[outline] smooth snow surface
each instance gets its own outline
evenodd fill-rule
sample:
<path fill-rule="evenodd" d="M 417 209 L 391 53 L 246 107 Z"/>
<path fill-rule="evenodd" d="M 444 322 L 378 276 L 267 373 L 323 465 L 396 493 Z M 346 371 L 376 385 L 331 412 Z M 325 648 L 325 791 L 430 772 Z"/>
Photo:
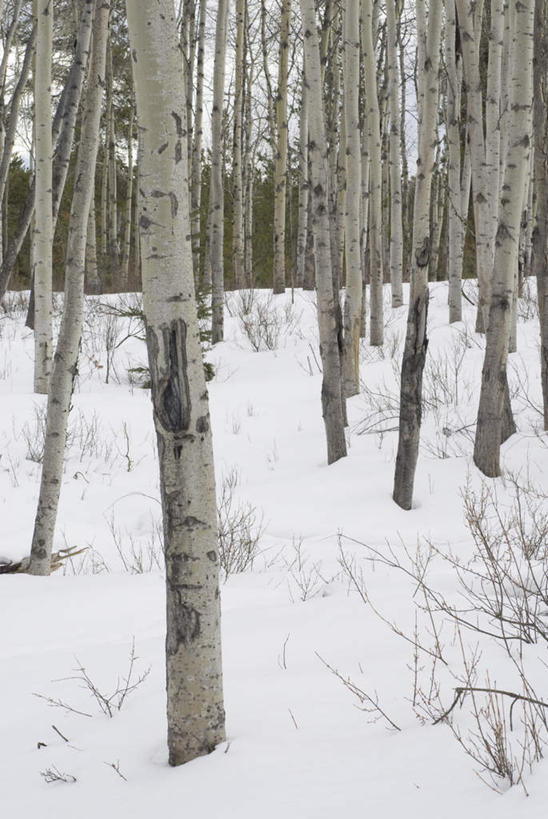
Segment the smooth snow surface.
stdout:
<path fill-rule="evenodd" d="M 218 486 L 231 481 L 234 507 L 254 507 L 264 529 L 252 570 L 230 576 L 222 588 L 224 667 L 228 742 L 212 754 L 176 770 L 167 766 L 164 678 L 164 602 L 157 469 L 149 392 L 129 383 L 127 369 L 146 364 L 144 342 L 131 337 L 115 349 L 106 385 L 107 331 L 113 348 L 128 332 L 128 322 L 103 316 L 98 303 L 118 303 L 117 296 L 89 300 L 55 545 L 89 548 L 49 580 L 20 575 L 0 575 L 0 816 L 6 819 L 146 819 L 171 815 L 209 819 L 396 819 L 510 819 L 548 816 L 548 764 L 545 760 L 524 771 L 526 789 L 499 781 L 497 793 L 476 776 L 480 766 L 464 753 L 446 725 L 421 724 L 412 707 L 415 670 L 424 690 L 429 686 L 430 655 L 421 655 L 414 664 L 414 644 L 397 635 L 358 595 L 340 565 L 341 545 L 355 573 L 361 573 L 372 605 L 412 639 L 416 623 L 424 645 L 433 645 L 428 624 L 418 606 L 417 586 L 402 573 L 367 559 L 371 553 L 353 539 L 384 551 L 389 543 L 402 559 L 428 541 L 465 559 L 472 557 L 472 539 L 463 519 L 462 493 L 467 485 L 477 492 L 482 482 L 471 461 L 473 427 L 478 402 L 483 342 L 473 331 L 473 308 L 465 301 L 466 322 L 449 327 L 446 284 L 432 286 L 425 417 L 413 512 L 403 512 L 391 501 L 396 435 L 399 372 L 407 308 L 389 309 L 384 350 L 362 347 L 363 392 L 349 401 L 349 457 L 328 468 L 320 403 L 320 381 L 313 295 L 298 291 L 274 298 L 258 291 L 249 307 L 252 318 L 262 304 L 278 349 L 254 351 L 241 327 L 242 298 L 229 295 L 225 341 L 208 354 L 217 374 L 209 386 Z M 2 558 L 21 559 L 30 547 L 40 474 L 35 458 L 45 398 L 32 395 L 32 335 L 25 328 L 22 295 L 10 293 L 8 314 L 0 315 L 0 501 Z M 534 403 L 540 405 L 538 323 L 530 303 L 520 306 L 519 352 L 512 356 L 514 404 L 519 432 L 503 447 L 505 468 L 547 491 L 548 447 Z M 101 712 L 74 669 L 83 666 L 99 690 L 110 695 L 126 672 L 133 638 L 138 656 L 135 675 L 151 671 L 111 719 Z M 516 673 L 501 646 L 485 641 L 477 680 L 516 690 Z M 319 658 L 375 699 L 400 732 L 362 705 Z M 443 560 L 434 560 L 430 582 L 450 598 L 458 585 L 455 571 Z M 529 647 L 536 693 L 546 698 L 546 644 Z M 443 636 L 456 674 L 463 665 L 455 629 L 448 625 Z M 441 699 L 449 707 L 457 681 L 440 669 Z M 453 713 L 463 735 L 474 728 L 468 703 Z M 502 479 L 492 482 L 501 505 L 511 503 L 512 484 Z M 78 781 L 47 783 L 39 773 L 54 768 Z M 44 697 L 60 700 L 90 717 L 49 705 Z M 461 635 L 471 651 L 481 636 L 465 630 Z"/>

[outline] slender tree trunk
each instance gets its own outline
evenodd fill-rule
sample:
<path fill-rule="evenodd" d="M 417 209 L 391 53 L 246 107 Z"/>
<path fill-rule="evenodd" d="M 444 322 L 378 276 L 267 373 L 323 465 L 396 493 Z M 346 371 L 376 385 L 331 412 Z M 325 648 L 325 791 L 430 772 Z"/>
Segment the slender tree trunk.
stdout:
<path fill-rule="evenodd" d="M 327 441 L 328 463 L 332 463 L 346 455 L 346 444 L 344 428 L 344 412 L 341 385 L 341 363 L 335 302 L 338 298 L 333 289 L 329 224 L 327 146 L 325 127 L 319 43 L 314 0 L 300 0 L 304 34 L 304 46 L 310 104 L 309 113 L 309 151 L 311 170 L 311 189 L 312 229 L 314 233 L 320 350 L 323 365 L 322 406 Z"/>
<path fill-rule="evenodd" d="M 245 280 L 247 287 L 254 287 L 253 254 L 253 227 L 254 209 L 253 205 L 255 164 L 255 148 L 253 144 L 253 118 L 252 113 L 253 99 L 252 92 L 255 75 L 254 57 L 251 53 L 251 45 L 246 35 L 246 46 L 248 69 L 245 75 L 244 101 L 244 125 L 245 147 L 243 155 L 244 187 L 245 192 L 244 203 L 244 258 Z M 248 18 L 245 26 L 247 31 L 249 22 Z M 249 17 L 249 9 L 247 8 L 247 18 Z"/>
<path fill-rule="evenodd" d="M 200 0 L 196 78 L 196 87 L 191 174 L 191 213 L 193 256 L 193 261 L 195 280 L 199 281 L 200 257 L 201 197 L 202 175 L 203 114 L 204 64 L 205 31 L 207 15 L 207 0 Z"/>
<path fill-rule="evenodd" d="M 276 150 L 274 158 L 274 261 L 273 284 L 274 293 L 284 293 L 286 284 L 285 255 L 285 238 L 287 179 L 288 130 L 287 117 L 288 64 L 289 48 L 289 29 L 291 6 L 291 0 L 282 0 L 280 34 L 278 85 L 276 100 Z"/>
<path fill-rule="evenodd" d="M 244 72 L 246 55 L 245 50 L 245 40 L 246 0 L 237 0 L 236 7 L 236 43 L 234 93 L 233 155 L 232 162 L 233 194 L 233 234 L 232 257 L 234 281 L 236 289 L 242 289 L 246 286 L 244 260 L 244 204 L 242 151 L 243 133 Z"/>
<path fill-rule="evenodd" d="M 211 176 L 209 210 L 209 228 L 210 256 L 212 283 L 212 340 L 214 344 L 223 340 L 224 332 L 224 272 L 223 255 L 224 233 L 224 207 L 222 141 L 222 129 L 225 71 L 228 9 L 228 0 L 219 0 L 217 10 L 216 37 L 214 71 L 213 105 L 211 119 L 212 147 Z"/>
<path fill-rule="evenodd" d="M 46 432 L 40 492 L 33 536 L 29 572 L 38 575 L 49 575 L 54 532 L 62 478 L 67 426 L 79 351 L 83 320 L 85 251 L 89 211 L 93 195 L 96 157 L 98 148 L 100 118 L 105 72 L 106 33 L 110 8 L 104 0 L 98 1 L 94 28 L 92 56 L 82 124 L 70 218 L 66 263 L 66 284 L 64 308 L 49 389 Z"/>
<path fill-rule="evenodd" d="M 369 204 L 370 291 L 370 343 L 374 346 L 382 346 L 384 337 L 383 304 L 382 226 L 382 175 L 380 117 L 376 79 L 376 66 L 373 33 L 373 0 L 362 0 L 362 46 L 365 65 L 365 75 L 367 107 L 367 121 L 370 165 Z"/>
<path fill-rule="evenodd" d="M 403 303 L 403 291 L 402 287 L 403 273 L 403 235 L 402 212 L 402 193 L 400 159 L 400 144 L 401 140 L 400 127 L 399 94 L 399 74 L 397 54 L 397 34 L 396 17 L 398 0 L 387 0 L 386 7 L 387 33 L 387 63 L 388 87 L 390 110 L 390 134 L 389 138 L 390 162 L 390 278 L 392 290 L 392 307 L 400 307 Z"/>
<path fill-rule="evenodd" d="M 190 226 L 186 136 L 182 127 L 185 118 L 182 73 L 171 0 L 160 0 L 148 9 L 130 0 L 127 4 L 131 47 L 134 57 L 137 106 L 141 142 L 140 171 L 144 301 L 154 417 L 158 447 L 164 530 L 167 602 L 166 668 L 169 763 L 175 766 L 209 753 L 225 738 L 221 662 L 218 540 L 213 457 L 207 390 L 204 377 L 195 299 Z"/>
<path fill-rule="evenodd" d="M 84 0 L 84 6 L 80 18 L 79 32 L 73 61 L 57 107 L 52 127 L 52 142 L 55 149 L 53 168 L 53 218 L 55 227 L 60 203 L 65 183 L 73 140 L 75 124 L 85 73 L 87 69 L 91 28 L 91 16 L 89 10 L 93 5 L 92 0 Z M 5 294 L 19 253 L 32 221 L 35 203 L 35 178 L 33 178 L 18 225 L 12 236 L 6 249 L 0 270 L 0 298 Z"/>
<path fill-rule="evenodd" d="M 345 214 L 346 270 L 345 329 L 344 382 L 345 395 L 348 397 L 359 393 L 359 358 L 362 299 L 362 276 L 360 242 L 361 159 L 359 95 L 360 47 L 359 35 L 360 21 L 360 0 L 347 0 L 344 12 L 344 108 L 346 142 L 345 146 L 346 164 L 346 210 Z"/>
<path fill-rule="evenodd" d="M 36 45 L 35 80 L 35 145 L 36 167 L 36 198 L 33 242 L 34 246 L 34 267 L 33 271 L 35 299 L 34 312 L 34 334 L 35 350 L 34 373 L 34 389 L 36 393 L 47 394 L 52 363 L 53 347 L 52 308 L 52 257 L 53 235 L 52 200 L 52 135 L 51 80 L 53 25 L 53 5 L 51 0 L 35 0 L 37 34 Z"/>
<path fill-rule="evenodd" d="M 92 294 L 100 294 L 102 291 L 102 283 L 99 275 L 97 253 L 96 228 L 96 220 L 95 205 L 92 198 L 88 220 L 85 263 L 85 292 Z"/>
<path fill-rule="evenodd" d="M 303 64 L 302 78 L 303 76 L 299 130 L 299 193 L 298 216 L 297 252 L 296 269 L 297 273 L 296 280 L 297 287 L 303 287 L 305 279 L 306 255 L 306 250 L 308 227 L 308 212 L 309 190 L 308 167 L 308 96 L 305 69 Z"/>
<path fill-rule="evenodd" d="M 503 418 L 507 387 L 506 371 L 511 324 L 512 299 L 515 287 L 515 273 L 518 261 L 520 222 L 527 177 L 532 130 L 533 79 L 532 74 L 534 17 L 535 0 L 511 0 L 509 7 L 512 42 L 510 69 L 510 111 L 508 116 L 509 146 L 504 169 L 502 189 L 505 195 L 501 200 L 497 233 L 491 299 L 474 452 L 474 461 L 480 470 L 489 477 L 500 476 L 500 447 L 503 436 Z"/>
<path fill-rule="evenodd" d="M 430 204 L 435 145 L 437 141 L 437 117 L 439 97 L 439 59 L 442 10 L 441 3 L 431 5 L 427 24 L 424 0 L 416 0 L 417 22 L 418 56 L 420 72 L 418 105 L 419 111 L 419 141 L 414 206 L 411 286 L 406 338 L 402 363 L 400 405 L 399 435 L 393 498 L 400 507 L 409 511 L 412 506 L 414 480 L 419 448 L 422 407 L 422 380 L 427 348 L 428 270 L 431 246 Z"/>
<path fill-rule="evenodd" d="M 448 266 L 449 290 L 448 298 L 450 323 L 462 321 L 462 272 L 466 216 L 468 211 L 469 188 L 463 196 L 463 182 L 461 130 L 462 84 L 463 77 L 462 54 L 457 49 L 457 26 L 455 0 L 446 0 L 445 52 L 447 76 L 447 112 L 446 123 L 448 150 L 448 239 L 449 243 Z"/>
<path fill-rule="evenodd" d="M 107 59 L 107 90 L 109 95 L 108 114 L 106 122 L 107 127 L 108 185 L 107 226 L 107 234 L 109 265 L 112 277 L 112 283 L 119 285 L 118 279 L 120 258 L 119 257 L 118 228 L 117 160 L 116 155 L 116 144 L 113 77 L 112 54 L 112 38 L 110 38 Z"/>
<path fill-rule="evenodd" d="M 536 207 L 536 220 L 533 235 L 533 273 L 536 277 L 539 311 L 540 339 L 541 379 L 543 398 L 543 409 L 544 429 L 548 431 L 548 112 L 545 102 L 548 96 L 548 9 L 544 0 L 536 0 L 535 19 L 534 103 L 534 136 Z"/>
<path fill-rule="evenodd" d="M 131 244 L 132 213 L 133 195 L 133 178 L 134 174 L 133 151 L 134 108 L 133 101 L 132 101 L 130 113 L 130 118 L 128 132 L 128 175 L 124 232 L 123 250 L 121 266 L 120 285 L 121 291 L 123 292 L 128 289 L 129 273 L 129 264 Z"/>

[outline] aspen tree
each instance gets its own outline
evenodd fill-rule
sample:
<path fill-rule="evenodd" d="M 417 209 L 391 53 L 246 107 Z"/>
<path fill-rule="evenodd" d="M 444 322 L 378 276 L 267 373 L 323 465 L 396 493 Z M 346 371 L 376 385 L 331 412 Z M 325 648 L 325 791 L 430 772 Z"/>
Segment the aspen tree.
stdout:
<path fill-rule="evenodd" d="M 346 397 L 359 393 L 359 356 L 362 301 L 362 277 L 360 243 L 361 156 L 359 100 L 360 43 L 359 38 L 360 0 L 347 0 L 344 12 L 344 107 L 346 146 L 346 201 L 345 224 L 346 258 L 345 339 L 344 372 L 344 387 Z"/>
<path fill-rule="evenodd" d="M 256 152 L 258 141 L 253 142 L 253 121 L 252 108 L 253 104 L 252 91 L 255 79 L 255 58 L 252 52 L 251 43 L 249 35 L 249 10 L 246 6 L 246 38 L 247 70 L 245 77 L 244 128 L 245 146 L 243 156 L 243 186 L 245 191 L 244 204 L 244 265 L 246 286 L 254 287 L 253 254 L 254 214 L 253 205 Z"/>
<path fill-rule="evenodd" d="M 53 186 L 53 211 L 54 225 L 56 220 L 68 170 L 77 113 L 85 74 L 87 70 L 92 17 L 90 9 L 94 8 L 94 0 L 84 0 L 80 15 L 79 28 L 73 60 L 58 103 L 52 126 L 52 141 L 55 151 L 52 176 Z M 5 293 L 19 253 L 32 221 L 35 207 L 35 178 L 32 183 L 18 224 L 10 239 L 2 260 L 0 271 L 0 299 Z M 22 72 L 14 92 L 14 97 L 19 88 L 23 88 L 26 81 L 25 68 L 27 58 L 29 68 L 36 30 L 34 26 L 30 37 Z M 6 174 L 9 168 L 8 151 L 5 147 L 0 164 L 0 193 L 2 189 L 2 175 L 5 162 Z M 7 143 L 10 132 L 12 117 L 11 111 L 6 137 Z M 16 116 L 13 120 L 15 134 Z M 11 109 L 15 106 L 12 100 Z"/>
<path fill-rule="evenodd" d="M 112 54 L 112 35 L 109 39 L 109 46 L 107 54 L 107 87 L 109 96 L 106 121 L 107 135 L 107 188 L 108 192 L 107 207 L 107 236 L 109 268 L 113 279 L 118 277 L 120 260 L 118 236 L 118 210 L 116 141 L 115 124 L 114 97 L 114 78 Z"/>
<path fill-rule="evenodd" d="M 213 103 L 211 119 L 211 177 L 209 211 L 209 246 L 212 286 L 212 342 L 216 343 L 223 340 L 224 332 L 224 266 L 223 261 L 224 217 L 223 166 L 222 152 L 223 150 L 222 129 L 227 33 L 228 0 L 219 0 L 217 10 L 213 89 Z"/>
<path fill-rule="evenodd" d="M 533 273 L 536 277 L 539 311 L 540 337 L 541 380 L 543 397 L 543 411 L 544 429 L 548 431 L 548 112 L 545 101 L 548 97 L 548 10 L 545 0 L 536 0 L 535 15 L 534 105 L 534 171 L 536 195 L 536 217 L 533 238 Z"/>
<path fill-rule="evenodd" d="M 225 739 L 221 665 L 218 541 L 213 455 L 207 391 L 204 377 L 194 287 L 190 225 L 186 135 L 184 131 L 185 97 L 172 0 L 159 0 L 145 7 L 136 0 L 127 1 L 130 40 L 133 58 L 140 139 L 139 174 L 144 303 L 155 428 L 157 436 L 164 529 L 167 602 L 166 668 L 169 763 L 176 766 L 208 753 Z"/>
<path fill-rule="evenodd" d="M 418 108 L 419 112 L 418 135 L 419 140 L 414 205 L 412 259 L 410 298 L 401 376 L 399 435 L 393 497 L 396 503 L 404 509 L 411 510 L 414 480 L 418 454 L 420 435 L 422 394 L 422 380 L 427 348 L 428 280 L 428 268 L 431 246 L 430 205 L 435 146 L 437 141 L 437 119 L 439 96 L 439 59 L 442 13 L 442 4 L 437 2 L 430 5 L 428 20 L 424 0 L 416 0 L 419 80 Z"/>
<path fill-rule="evenodd" d="M 33 533 L 29 572 L 36 575 L 49 575 L 53 540 L 62 478 L 68 418 L 76 373 L 83 322 L 85 253 L 89 211 L 93 195 L 101 109 L 105 76 L 106 36 L 110 6 L 105 0 L 97 0 L 93 37 L 93 44 L 76 167 L 74 189 L 71 207 L 65 269 L 65 294 L 64 307 L 49 387 L 45 443 L 38 505 Z"/>
<path fill-rule="evenodd" d="M 392 307 L 400 307 L 403 303 L 403 235 L 402 212 L 402 194 L 400 160 L 400 139 L 399 84 L 399 70 L 397 52 L 397 36 L 396 15 L 401 13 L 398 0 L 386 0 L 387 42 L 386 58 L 390 115 L 389 150 L 390 185 L 390 277 L 392 293 Z"/>
<path fill-rule="evenodd" d="M 244 246 L 244 207 L 242 143 L 243 137 L 244 84 L 245 52 L 245 40 L 246 0 L 236 0 L 236 40 L 234 92 L 232 175 L 233 187 L 233 228 L 232 257 L 234 281 L 236 289 L 243 289 L 245 285 Z"/>
<path fill-rule="evenodd" d="M 498 216 L 499 178 L 501 136 L 501 73 L 503 46 L 504 0 L 491 0 L 491 28 L 489 40 L 486 100 L 483 99 L 483 85 L 480 67 L 480 48 L 484 0 L 456 0 L 462 49 L 467 98 L 467 123 L 472 165 L 472 181 L 476 250 L 476 261 L 479 290 L 477 329 L 484 331 L 488 320 L 493 255 Z M 483 112 L 485 103 L 485 119 Z"/>
<path fill-rule="evenodd" d="M 34 71 L 34 123 L 36 170 L 36 200 L 33 237 L 34 279 L 34 392 L 47 393 L 48 389 L 53 348 L 52 268 L 53 242 L 52 164 L 53 152 L 51 133 L 51 65 L 53 38 L 53 0 L 34 0 L 36 19 L 36 59 Z"/>
<path fill-rule="evenodd" d="M 382 176 L 380 114 L 377 90 L 374 39 L 373 0 L 362 0 L 362 45 L 365 75 L 365 88 L 367 115 L 367 128 L 369 147 L 369 240 L 370 274 L 370 344 L 376 346 L 382 346 L 384 334 L 383 309 L 382 221 Z"/>
<path fill-rule="evenodd" d="M 97 254 L 96 227 L 96 218 L 94 202 L 92 199 L 88 220 L 85 263 L 85 292 L 92 294 L 99 294 L 102 290 L 102 283 L 99 274 Z"/>
<path fill-rule="evenodd" d="M 198 31 L 195 104 L 191 167 L 191 214 L 194 273 L 197 281 L 200 262 L 200 220 L 202 173 L 203 118 L 204 61 L 205 32 L 207 15 L 207 0 L 200 0 Z"/>
<path fill-rule="evenodd" d="M 128 161 L 126 202 L 124 228 L 122 255 L 120 270 L 120 288 L 122 292 L 128 288 L 129 276 L 129 264 L 131 245 L 132 211 L 133 201 L 133 180 L 134 172 L 133 149 L 134 111 L 134 103 L 132 98 L 130 105 L 130 116 L 128 128 Z"/>
<path fill-rule="evenodd" d="M 286 224 L 287 165 L 288 141 L 287 105 L 288 81 L 289 32 L 291 5 L 291 0 L 282 0 L 280 31 L 280 42 L 278 66 L 278 84 L 275 109 L 276 143 L 274 159 L 274 261 L 273 284 L 274 293 L 284 293 L 286 281 L 285 246 Z"/>
<path fill-rule="evenodd" d="M 308 213 L 309 191 L 308 168 L 308 97 L 305 65 L 303 59 L 302 78 L 301 107 L 299 123 L 299 192 L 298 215 L 297 255 L 296 270 L 296 281 L 297 287 L 303 287 L 305 279 L 306 255 L 306 250 L 308 227 Z"/>
<path fill-rule="evenodd" d="M 327 154 L 319 43 L 314 0 L 300 0 L 304 37 L 304 48 L 309 98 L 309 146 L 311 193 L 310 198 L 312 220 L 311 224 L 314 240 L 320 350 L 323 368 L 322 407 L 327 440 L 328 460 L 329 465 L 346 455 L 346 443 L 344 427 L 344 411 L 341 384 L 342 375 L 335 301 L 339 296 L 333 292 L 328 204 L 329 200 Z"/>
<path fill-rule="evenodd" d="M 448 271 L 449 286 L 448 291 L 449 317 L 450 324 L 462 320 L 462 295 L 461 291 L 465 230 L 470 195 L 471 171 L 470 152 L 466 150 L 464 162 L 462 158 L 461 122 L 463 69 L 460 45 L 457 51 L 457 24 L 455 0 L 446 0 L 445 51 L 447 82 L 446 126 L 448 150 L 448 239 L 449 244 Z"/>
<path fill-rule="evenodd" d="M 532 66 L 533 58 L 534 0 L 510 0 L 508 8 L 512 38 L 511 58 L 509 64 L 509 91 L 510 109 L 507 116 L 508 138 L 508 152 L 505 160 L 499 214 L 485 351 L 474 451 L 474 462 L 485 475 L 492 477 L 500 476 L 500 447 L 503 436 L 503 423 L 505 396 L 507 385 L 506 371 L 511 325 L 512 303 L 515 286 L 515 274 L 518 262 L 521 215 L 529 166 L 532 132 L 533 86 Z"/>

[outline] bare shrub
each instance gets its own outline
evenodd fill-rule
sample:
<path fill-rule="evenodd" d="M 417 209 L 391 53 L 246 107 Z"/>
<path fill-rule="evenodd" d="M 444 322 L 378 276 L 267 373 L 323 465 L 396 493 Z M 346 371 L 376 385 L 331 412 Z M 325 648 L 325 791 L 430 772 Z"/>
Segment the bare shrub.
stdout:
<path fill-rule="evenodd" d="M 85 667 L 77 660 L 78 666 L 75 670 L 75 675 L 70 677 L 61 679 L 55 682 L 76 681 L 91 697 L 102 714 L 111 718 L 122 709 L 129 695 L 133 693 L 146 679 L 150 672 L 150 668 L 145 669 L 141 674 L 137 675 L 136 666 L 139 660 L 135 650 L 135 640 L 133 638 L 131 646 L 126 674 L 118 675 L 110 694 L 102 690 L 90 676 Z M 33 695 L 44 700 L 52 707 L 58 707 L 81 716 L 91 717 L 90 712 L 85 712 L 60 699 L 36 693 Z"/>
<path fill-rule="evenodd" d="M 46 783 L 50 784 L 55 782 L 72 783 L 76 783 L 77 779 L 71 774 L 60 771 L 56 766 L 53 766 L 40 772 L 40 774 Z"/>
<path fill-rule="evenodd" d="M 297 600 L 304 602 L 318 596 L 324 596 L 328 585 L 336 579 L 338 575 L 327 578 L 323 575 L 321 570 L 322 566 L 321 561 L 312 561 L 309 555 L 303 548 L 303 539 L 293 537 L 288 557 L 286 553 L 284 560 L 288 575 L 288 585 L 290 597 L 293 602 Z"/>
<path fill-rule="evenodd" d="M 123 533 L 116 525 L 114 515 L 108 521 L 108 526 L 117 552 L 124 570 L 130 574 L 140 574 L 163 570 L 164 565 L 163 552 L 163 535 L 161 523 L 153 520 L 147 538 L 138 538 L 132 533 L 127 531 Z"/>
<path fill-rule="evenodd" d="M 537 647 L 548 645 L 548 514 L 545 494 L 530 485 L 523 485 L 516 476 L 509 478 L 511 499 L 500 498 L 492 484 L 483 483 L 478 491 L 467 486 L 463 493 L 464 513 L 474 549 L 471 558 L 464 559 L 430 541 L 420 542 L 414 555 L 405 546 L 378 548 L 364 544 L 369 562 L 382 564 L 406 576 L 410 580 L 416 612 L 415 631 L 410 635 L 387 617 L 372 603 L 362 569 L 341 550 L 341 566 L 350 584 L 363 600 L 396 634 L 412 644 L 413 708 L 419 720 L 446 724 L 464 750 L 479 765 L 479 775 L 497 791 L 519 783 L 525 788 L 524 776 L 541 757 L 548 738 L 548 696 L 537 693 L 534 681 L 545 678 L 545 667 Z M 440 562 L 458 582 L 452 594 L 440 591 L 431 577 Z M 502 673 L 507 677 L 505 686 L 492 682 L 489 655 L 501 657 L 498 646 L 503 649 Z"/>
<path fill-rule="evenodd" d="M 236 501 L 235 492 L 239 482 L 239 472 L 233 468 L 222 480 L 220 495 L 217 502 L 219 537 L 219 562 L 225 581 L 231 574 L 240 573 L 252 568 L 258 553 L 259 544 L 263 531 L 262 517 L 251 504 Z"/>
<path fill-rule="evenodd" d="M 265 296 L 257 296 L 254 290 L 238 291 L 235 303 L 234 311 L 241 331 L 255 352 L 278 349 L 283 338 L 294 332 L 298 326 L 301 318 L 291 303 L 287 303 L 281 307 L 272 294 Z"/>

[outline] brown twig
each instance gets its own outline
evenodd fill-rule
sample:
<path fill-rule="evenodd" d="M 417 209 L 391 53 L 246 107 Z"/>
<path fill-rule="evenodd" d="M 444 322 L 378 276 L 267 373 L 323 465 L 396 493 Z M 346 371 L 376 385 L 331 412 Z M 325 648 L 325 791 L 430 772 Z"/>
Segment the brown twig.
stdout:
<path fill-rule="evenodd" d="M 470 686 L 461 686 L 454 689 L 456 695 L 452 704 L 442 715 L 433 722 L 434 725 L 446 719 L 456 706 L 467 693 L 482 693 L 495 694 L 509 697 L 513 699 L 512 708 L 516 701 L 523 701 L 546 708 L 548 708 L 548 703 L 523 695 L 517 693 L 499 689 Z"/>

